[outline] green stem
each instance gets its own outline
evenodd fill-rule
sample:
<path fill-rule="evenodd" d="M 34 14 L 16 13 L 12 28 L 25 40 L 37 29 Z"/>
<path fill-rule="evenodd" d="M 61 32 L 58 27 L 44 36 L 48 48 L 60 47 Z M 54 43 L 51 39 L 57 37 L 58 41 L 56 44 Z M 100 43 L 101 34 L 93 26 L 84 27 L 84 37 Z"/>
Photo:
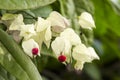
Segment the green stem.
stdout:
<path fill-rule="evenodd" d="M 35 56 L 33 56 L 33 61 L 36 67 L 37 67 L 37 60 Z"/>
<path fill-rule="evenodd" d="M 59 0 L 60 6 L 60 10 L 62 15 L 65 16 L 67 15 L 65 15 L 64 4 L 64 0 Z"/>
<path fill-rule="evenodd" d="M 10 53 L 16 61 L 25 71 L 28 75 L 31 80 L 42 80 L 42 79 L 37 69 L 29 57 L 25 55 L 25 54 L 18 45 L 7 33 L 0 29 L 0 41 Z"/>

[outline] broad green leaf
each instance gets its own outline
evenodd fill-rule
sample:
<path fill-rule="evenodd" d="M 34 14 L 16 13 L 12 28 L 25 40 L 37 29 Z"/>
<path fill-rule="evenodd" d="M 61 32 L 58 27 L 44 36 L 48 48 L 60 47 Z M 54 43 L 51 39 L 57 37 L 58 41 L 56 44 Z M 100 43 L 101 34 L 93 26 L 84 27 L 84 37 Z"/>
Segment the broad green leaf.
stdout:
<path fill-rule="evenodd" d="M 15 79 L 17 78 L 10 73 L 5 70 L 1 64 L 0 65 L 0 75 L 6 79 L 4 80 L 19 80 L 17 79 Z M 21 75 L 18 76 L 21 77 Z M 19 79 L 20 80 L 22 78 Z M 1 79 L 0 78 L 0 80 L 1 80 Z"/>
<path fill-rule="evenodd" d="M 7 73 L 7 72 L 0 64 L 0 75 L 6 79 L 7 80 L 8 80 Z M 0 80 L 1 80 L 1 79 L 0 78 Z"/>
<path fill-rule="evenodd" d="M 6 70 L 13 75 L 18 79 L 21 80 L 19 79 L 26 80 L 30 80 L 28 76 L 25 71 L 21 68 L 19 64 L 17 64 L 17 63 L 13 58 L 4 47 L 1 43 L 0 45 L 1 50 L 0 53 L 0 63 Z M 7 80 L 10 80 L 5 76 L 5 72 L 7 76 L 7 72 L 6 73 L 3 69 L 0 69 L 0 73 L 2 71 L 1 75 L 3 75 L 3 77 Z M 4 71 L 4 73 L 2 72 Z M 7 78 L 8 79 L 6 79 L 6 78 Z"/>
<path fill-rule="evenodd" d="M 11 10 L 16 10 L 29 9 L 37 8 L 43 6 L 53 3 L 55 0 L 0 0 L 0 9 Z"/>
<path fill-rule="evenodd" d="M 45 17 L 45 18 L 49 16 L 50 12 L 52 12 L 52 10 L 51 6 L 43 6 L 45 7 L 41 7 L 34 9 L 29 10 L 36 16 L 34 17 Z"/>
<path fill-rule="evenodd" d="M 0 29 L 0 40 L 1 42 L 9 52 L 15 60 L 24 70 L 28 75 L 30 79 L 31 80 L 42 80 L 40 75 L 37 69 L 29 57 L 26 55 L 25 54 L 18 45 L 7 33 Z"/>
<path fill-rule="evenodd" d="M 9 80 L 19 80 L 17 78 L 10 73 L 8 71 L 7 75 Z"/>

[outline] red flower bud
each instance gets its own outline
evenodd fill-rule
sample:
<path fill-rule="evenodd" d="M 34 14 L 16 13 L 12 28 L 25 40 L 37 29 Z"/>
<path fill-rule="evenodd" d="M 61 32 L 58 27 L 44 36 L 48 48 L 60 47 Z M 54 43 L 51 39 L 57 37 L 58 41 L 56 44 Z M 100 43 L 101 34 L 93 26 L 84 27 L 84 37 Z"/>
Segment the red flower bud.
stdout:
<path fill-rule="evenodd" d="M 60 55 L 58 58 L 58 59 L 60 62 L 64 62 L 66 60 L 66 56 L 64 55 Z"/>
<path fill-rule="evenodd" d="M 38 55 L 38 50 L 39 52 L 38 48 L 33 48 L 32 51 L 33 56 L 34 55 Z"/>

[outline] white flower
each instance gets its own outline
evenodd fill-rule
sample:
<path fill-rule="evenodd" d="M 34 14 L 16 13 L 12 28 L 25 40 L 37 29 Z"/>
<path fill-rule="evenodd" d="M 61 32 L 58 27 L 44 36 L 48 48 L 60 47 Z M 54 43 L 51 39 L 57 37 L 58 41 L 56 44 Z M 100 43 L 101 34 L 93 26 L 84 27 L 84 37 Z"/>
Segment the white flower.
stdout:
<path fill-rule="evenodd" d="M 32 24 L 28 24 L 26 25 L 21 25 L 20 32 L 20 36 L 24 37 L 25 40 L 29 39 L 33 36 L 36 35 L 35 28 L 34 30 L 34 25 Z"/>
<path fill-rule="evenodd" d="M 87 47 L 83 44 L 82 44 L 75 46 L 73 49 L 73 53 L 72 54 L 74 59 L 80 61 L 86 62 L 90 62 L 91 61 L 91 57 L 90 52 L 89 54 Z"/>
<path fill-rule="evenodd" d="M 24 25 L 23 18 L 22 14 L 18 14 L 12 22 L 9 28 L 9 30 L 20 30 L 21 25 Z"/>
<path fill-rule="evenodd" d="M 95 24 L 91 14 L 87 12 L 83 12 L 83 14 L 82 12 L 79 18 L 79 23 L 82 28 L 88 29 L 92 30 L 92 28 L 95 28 Z"/>
<path fill-rule="evenodd" d="M 51 46 L 53 50 L 56 54 L 56 55 L 60 55 L 62 51 L 64 54 L 69 54 L 71 49 L 71 45 L 70 42 L 62 37 L 58 37 L 52 42 Z"/>
<path fill-rule="evenodd" d="M 70 41 L 71 45 L 77 45 L 81 43 L 81 41 L 80 37 L 76 34 L 72 28 L 69 28 L 65 29 L 62 33 L 61 31 L 60 36 Z"/>
<path fill-rule="evenodd" d="M 33 57 L 32 49 L 35 48 L 39 49 L 38 50 L 38 54 L 40 57 L 40 53 L 39 46 L 33 39 L 30 39 L 22 42 L 22 47 L 24 51 L 28 56 Z"/>
<path fill-rule="evenodd" d="M 85 62 L 90 62 L 95 59 L 99 59 L 99 58 L 96 53 L 92 47 L 88 47 L 88 48 L 83 44 L 79 44 L 81 45 L 78 45 L 73 48 L 73 52 L 72 55 L 73 57 L 76 61 L 75 68 L 78 69 L 82 69 Z"/>
<path fill-rule="evenodd" d="M 62 54 L 67 56 L 67 62 L 69 60 L 70 52 L 71 54 L 71 49 L 72 45 L 70 44 L 69 40 L 66 39 L 62 37 L 58 37 L 52 42 L 51 46 L 53 51 L 58 58 L 59 54 L 60 56 L 62 52 Z"/>
<path fill-rule="evenodd" d="M 50 22 L 47 20 L 42 19 L 44 18 L 38 17 L 38 20 L 36 24 L 35 25 L 36 30 L 37 34 L 38 35 L 34 38 L 36 39 L 38 43 L 40 43 L 41 46 L 42 42 L 44 42 L 49 49 L 50 42 L 52 37 L 51 26 L 51 22 Z M 41 42 L 39 42 L 39 41 L 40 41 Z"/>
<path fill-rule="evenodd" d="M 70 60 L 71 54 L 71 48 L 74 46 L 81 44 L 81 42 L 80 37 L 76 34 L 72 28 L 68 28 L 66 29 L 62 32 L 61 32 L 59 37 L 58 37 L 53 41 L 51 45 L 54 52 L 57 56 L 58 57 L 62 52 L 67 58 L 67 62 L 71 61 Z"/>
<path fill-rule="evenodd" d="M 62 15 L 55 11 L 51 12 L 48 18 L 46 19 L 51 22 L 52 30 L 53 32 L 60 33 L 61 32 L 70 25 L 69 21 L 64 17 Z"/>

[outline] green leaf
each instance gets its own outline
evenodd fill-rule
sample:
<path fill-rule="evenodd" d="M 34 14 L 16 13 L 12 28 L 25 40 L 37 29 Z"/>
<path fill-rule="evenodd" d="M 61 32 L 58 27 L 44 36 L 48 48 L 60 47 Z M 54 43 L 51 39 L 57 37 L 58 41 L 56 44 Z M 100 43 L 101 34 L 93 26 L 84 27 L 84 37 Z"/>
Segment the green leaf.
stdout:
<path fill-rule="evenodd" d="M 40 75 L 37 69 L 29 57 L 26 55 L 25 54 L 18 45 L 7 33 L 0 29 L 0 40 L 1 42 L 13 57 L 16 61 L 24 70 L 28 75 L 30 79 L 31 80 L 42 80 Z"/>
<path fill-rule="evenodd" d="M 6 79 L 7 80 L 8 80 L 7 73 L 7 72 L 0 64 L 0 75 Z M 1 79 L 0 78 L 0 80 L 1 80 Z"/>
<path fill-rule="evenodd" d="M 39 8 L 37 7 L 45 6 L 54 2 L 56 0 L 0 0 L 0 9 L 11 10 L 17 10 L 28 9 Z"/>
<path fill-rule="evenodd" d="M 41 7 L 34 9 L 29 10 L 36 16 L 34 17 L 48 17 L 50 13 L 51 11 L 52 13 L 52 9 L 51 6 L 43 6 L 45 7 Z"/>
<path fill-rule="evenodd" d="M 18 79 L 21 80 L 19 79 L 26 80 L 30 80 L 28 76 L 25 71 L 21 68 L 19 64 L 17 64 L 17 63 L 13 58 L 4 47 L 1 43 L 0 45 L 1 50 L 0 53 L 1 53 L 0 56 L 0 63 L 7 71 L 13 75 Z M 0 73 L 2 71 L 1 75 L 3 75 L 3 76 L 6 80 L 10 80 L 5 78 L 7 78 L 5 75 L 6 72 L 4 70 L 0 68 Z M 2 72 L 4 71 L 4 73 Z M 6 73 L 6 75 L 7 75 L 7 74 Z"/>

